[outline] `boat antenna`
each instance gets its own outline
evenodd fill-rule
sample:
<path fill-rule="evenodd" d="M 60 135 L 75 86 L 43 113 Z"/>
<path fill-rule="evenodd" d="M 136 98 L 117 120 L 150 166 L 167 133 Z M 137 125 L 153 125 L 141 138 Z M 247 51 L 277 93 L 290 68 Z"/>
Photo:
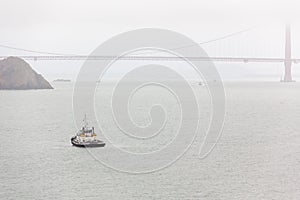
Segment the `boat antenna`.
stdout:
<path fill-rule="evenodd" d="M 84 125 L 86 128 L 88 124 L 86 118 L 86 113 L 83 121 L 84 121 Z"/>

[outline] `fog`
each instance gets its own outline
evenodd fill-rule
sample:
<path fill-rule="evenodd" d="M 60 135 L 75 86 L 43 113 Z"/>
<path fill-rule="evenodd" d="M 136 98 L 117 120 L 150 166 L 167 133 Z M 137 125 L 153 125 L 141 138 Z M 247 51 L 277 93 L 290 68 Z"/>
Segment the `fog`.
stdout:
<path fill-rule="evenodd" d="M 161 28 L 176 31 L 189 37 L 196 42 L 202 42 L 223 36 L 243 29 L 252 28 L 250 31 L 224 40 L 202 46 L 210 56 L 284 57 L 284 24 L 289 21 L 292 25 L 293 57 L 300 58 L 300 39 L 299 35 L 300 31 L 299 13 L 297 9 L 299 3 L 295 1 L 248 0 L 242 1 L 233 0 L 223 1 L 162 1 L 156 0 L 145 2 L 136 0 L 122 1 L 100 1 L 92 0 L 82 1 L 60 0 L 46 1 L 28 0 L 24 1 L 10 0 L 1 0 L 0 21 L 1 31 L 0 44 L 15 47 L 33 50 L 67 54 L 87 55 L 103 42 L 115 35 L 128 31 L 141 28 Z M 268 79 L 279 80 L 284 69 L 282 64 L 250 63 L 223 63 L 215 62 L 223 79 L 258 79 L 262 77 Z M 33 68 L 50 80 L 57 78 L 68 78 L 75 79 L 82 63 L 81 61 L 29 61 Z M 6 56 L 13 55 L 35 55 L 37 54 L 0 47 L 0 55 Z M 297 65 L 293 65 L 293 74 L 296 79 L 300 74 Z"/>

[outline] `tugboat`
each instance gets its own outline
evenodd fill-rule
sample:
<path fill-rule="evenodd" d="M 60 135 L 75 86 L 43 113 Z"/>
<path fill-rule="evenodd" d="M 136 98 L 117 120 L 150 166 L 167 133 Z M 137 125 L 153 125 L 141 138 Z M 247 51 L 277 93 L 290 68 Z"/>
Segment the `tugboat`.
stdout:
<path fill-rule="evenodd" d="M 76 136 L 75 136 L 71 138 L 71 142 L 74 146 L 79 147 L 84 147 L 82 148 L 89 147 L 104 147 L 105 145 L 105 143 L 103 141 L 96 139 L 96 135 L 97 136 L 94 131 L 94 127 L 88 127 L 88 124 L 86 119 L 86 115 L 85 114 L 84 122 L 84 126 L 77 132 Z"/>

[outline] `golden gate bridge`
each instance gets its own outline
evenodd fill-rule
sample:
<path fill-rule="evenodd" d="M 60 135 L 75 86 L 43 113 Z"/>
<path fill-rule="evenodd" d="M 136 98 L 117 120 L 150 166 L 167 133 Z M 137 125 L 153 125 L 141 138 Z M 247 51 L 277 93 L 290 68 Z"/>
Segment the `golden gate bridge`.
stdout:
<path fill-rule="evenodd" d="M 285 58 L 263 57 L 214 57 L 191 57 L 169 56 L 143 56 L 135 55 L 121 56 L 101 55 L 97 56 L 77 55 L 70 55 L 54 53 L 46 52 L 36 51 L 1 45 L 0 46 L 1 47 L 24 51 L 34 53 L 47 54 L 51 55 L 34 55 L 16 56 L 26 60 L 35 60 L 33 61 L 42 60 L 133 60 L 150 61 L 154 60 L 159 61 L 181 61 L 185 60 L 198 61 L 206 61 L 229 62 L 240 62 L 245 63 L 252 62 L 275 63 L 283 63 L 285 68 L 285 72 L 283 82 L 292 82 L 292 64 L 300 63 L 300 58 L 292 58 L 291 55 L 292 51 L 291 28 L 290 24 L 286 24 L 285 29 Z M 249 29 L 240 31 L 218 38 L 204 42 L 198 44 L 203 44 L 220 40 L 248 31 Z M 9 56 L 0 56 L 0 59 L 3 59 Z M 186 46 L 184 47 L 178 47 L 181 48 L 185 48 L 190 46 Z"/>

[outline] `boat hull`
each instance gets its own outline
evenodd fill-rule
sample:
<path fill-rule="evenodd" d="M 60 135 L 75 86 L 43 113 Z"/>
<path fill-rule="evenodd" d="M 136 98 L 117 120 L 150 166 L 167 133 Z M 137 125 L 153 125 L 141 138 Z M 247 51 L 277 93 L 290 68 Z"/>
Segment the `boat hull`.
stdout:
<path fill-rule="evenodd" d="M 76 138 L 71 138 L 71 142 L 73 146 L 84 148 L 97 147 L 104 147 L 105 145 L 105 143 L 103 142 L 87 143 L 79 143 L 74 139 Z"/>

